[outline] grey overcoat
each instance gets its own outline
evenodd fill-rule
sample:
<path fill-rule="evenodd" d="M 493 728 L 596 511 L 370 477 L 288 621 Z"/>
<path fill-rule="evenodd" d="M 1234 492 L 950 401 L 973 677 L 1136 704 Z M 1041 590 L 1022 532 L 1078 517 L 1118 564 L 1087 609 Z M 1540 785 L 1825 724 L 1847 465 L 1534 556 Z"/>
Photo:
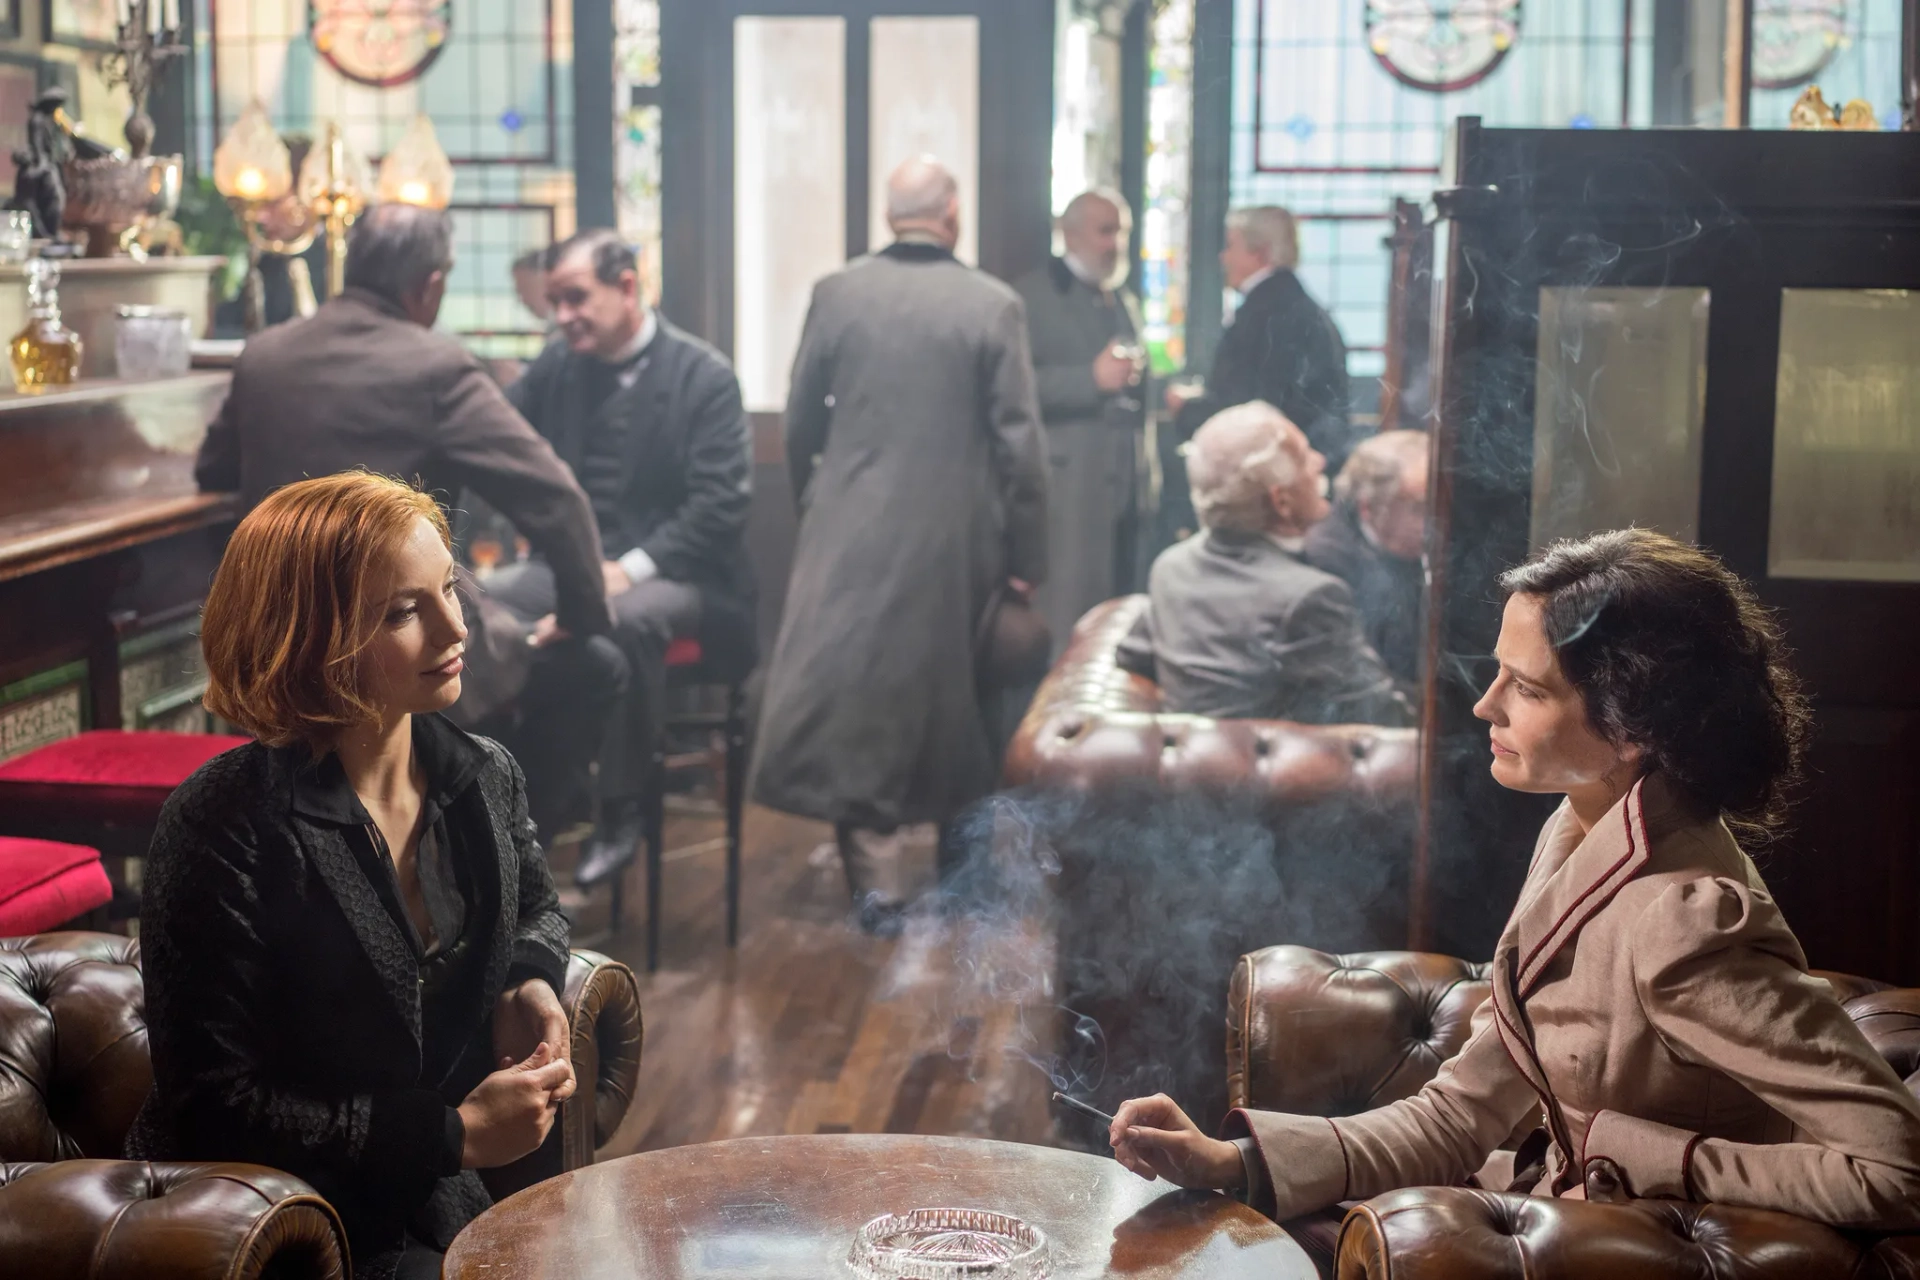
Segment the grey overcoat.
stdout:
<path fill-rule="evenodd" d="M 1053 632 L 1056 653 L 1063 649 L 1072 626 L 1084 612 L 1130 588 L 1120 580 L 1117 550 L 1122 524 L 1133 504 L 1149 386 L 1142 385 L 1118 394 L 1103 393 L 1092 378 L 1095 357 L 1115 340 L 1136 340 L 1140 327 L 1135 300 L 1127 291 L 1102 291 L 1076 278 L 1063 260 L 1056 257 L 1015 283 L 1026 307 L 1049 465 L 1048 537 L 1051 574 L 1039 602 Z"/>
<path fill-rule="evenodd" d="M 817 284 L 795 363 L 786 418 L 786 453 L 802 517 L 784 616 L 768 671 L 752 794 L 769 808 L 873 828 L 945 819 L 995 786 L 994 758 L 975 685 L 972 649 L 976 625 L 993 586 L 1009 575 L 1037 583 L 1046 575 L 1045 466 L 1023 305 L 1013 290 L 930 245 L 901 244 L 853 262 Z"/>

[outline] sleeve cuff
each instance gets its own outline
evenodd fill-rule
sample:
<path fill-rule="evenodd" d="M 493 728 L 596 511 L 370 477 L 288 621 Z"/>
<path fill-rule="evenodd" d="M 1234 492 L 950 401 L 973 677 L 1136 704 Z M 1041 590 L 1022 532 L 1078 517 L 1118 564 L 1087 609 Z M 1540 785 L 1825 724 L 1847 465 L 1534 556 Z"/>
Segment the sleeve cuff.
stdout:
<path fill-rule="evenodd" d="M 643 549 L 635 548 L 620 556 L 617 562 L 630 581 L 637 585 L 658 575 L 658 568 L 652 557 Z"/>
<path fill-rule="evenodd" d="M 1693 1132 L 1609 1110 L 1601 1110 L 1591 1120 L 1581 1152 L 1583 1175 L 1593 1169 L 1596 1162 L 1609 1161 L 1624 1176 L 1627 1191 L 1632 1197 L 1690 1199 L 1688 1167 L 1698 1136 Z"/>
<path fill-rule="evenodd" d="M 550 950 L 536 943 L 522 941 L 515 944 L 503 990 L 513 987 L 531 978 L 543 979 L 550 985 L 563 1004 L 566 986 L 566 961 L 557 961 Z"/>
<path fill-rule="evenodd" d="M 1227 1114 L 1219 1135 L 1226 1140 L 1250 1139 L 1257 1149 L 1263 1176 L 1265 1204 L 1255 1204 L 1277 1220 L 1285 1220 L 1328 1207 L 1347 1197 L 1348 1173 L 1344 1142 L 1332 1122 L 1326 1118 L 1237 1108 Z"/>
<path fill-rule="evenodd" d="M 410 1090 L 373 1096 L 366 1138 L 362 1155 L 362 1168 L 382 1181 L 408 1183 L 410 1171 L 426 1174 L 426 1182 L 444 1175 L 445 1154 L 448 1137 L 448 1108 L 439 1094 L 431 1090 Z M 456 1149 L 454 1172 L 458 1172 L 459 1153 Z M 460 1145 L 464 1147 L 464 1132 L 462 1128 Z"/>
<path fill-rule="evenodd" d="M 464 1123 L 457 1108 L 445 1106 L 444 1139 L 440 1176 L 445 1177 L 455 1176 L 462 1171 L 463 1164 L 465 1132 Z"/>

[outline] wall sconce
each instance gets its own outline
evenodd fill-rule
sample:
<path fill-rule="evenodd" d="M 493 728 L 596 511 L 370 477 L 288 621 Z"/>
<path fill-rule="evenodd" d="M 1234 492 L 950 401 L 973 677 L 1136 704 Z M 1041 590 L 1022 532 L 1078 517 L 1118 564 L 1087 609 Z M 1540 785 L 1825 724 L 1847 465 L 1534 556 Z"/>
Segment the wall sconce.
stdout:
<path fill-rule="evenodd" d="M 423 114 L 415 117 L 391 152 L 382 160 L 377 183 L 378 200 L 382 203 L 402 203 L 443 210 L 450 204 L 454 179 L 453 167 L 440 145 L 430 119 Z"/>
<path fill-rule="evenodd" d="M 291 151 L 273 128 L 263 105 L 256 100 L 235 122 L 216 151 L 214 169 L 215 187 L 228 199 L 248 239 L 250 266 L 247 288 L 246 325 L 250 333 L 264 325 L 264 297 L 258 262 L 264 252 L 287 256 L 296 314 L 309 316 L 316 309 L 311 280 L 301 255 L 323 231 L 327 241 L 329 295 L 336 296 L 344 287 L 347 232 L 363 208 L 369 183 L 363 159 L 351 148 L 338 124 L 329 120 L 323 139 L 307 151 L 295 184 Z"/>

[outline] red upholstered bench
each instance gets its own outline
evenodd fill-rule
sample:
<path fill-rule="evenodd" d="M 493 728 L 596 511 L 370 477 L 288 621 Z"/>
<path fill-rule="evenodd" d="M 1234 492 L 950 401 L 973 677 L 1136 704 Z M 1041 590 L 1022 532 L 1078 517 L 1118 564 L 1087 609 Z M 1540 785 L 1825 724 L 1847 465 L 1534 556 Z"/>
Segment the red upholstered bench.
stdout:
<path fill-rule="evenodd" d="M 140 731 L 89 731 L 50 744 L 0 764 L 0 830 L 12 835 L 82 841 L 113 857 L 143 857 L 162 805 L 173 790 L 211 757 L 250 741 L 238 736 Z"/>
<path fill-rule="evenodd" d="M 84 846 L 28 838 L 0 837 L 0 937 L 19 937 L 53 930 L 107 904 L 113 894 L 98 851 Z"/>

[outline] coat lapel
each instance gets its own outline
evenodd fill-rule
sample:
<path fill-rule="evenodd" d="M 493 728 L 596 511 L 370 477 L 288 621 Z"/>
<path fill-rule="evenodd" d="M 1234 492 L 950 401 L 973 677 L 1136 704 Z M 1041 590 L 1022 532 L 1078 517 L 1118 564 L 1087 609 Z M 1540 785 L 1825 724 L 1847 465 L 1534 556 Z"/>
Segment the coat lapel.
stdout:
<path fill-rule="evenodd" d="M 294 826 L 313 866 L 335 899 L 400 1016 L 417 1042 L 423 1035 L 419 984 L 419 959 L 367 877 L 347 841 L 345 829 L 303 820 L 297 814 Z"/>
<path fill-rule="evenodd" d="M 1531 994 L 1556 955 L 1576 938 L 1583 925 L 1646 866 L 1651 854 L 1645 819 L 1647 779 L 1643 778 L 1594 826 L 1538 890 L 1521 906 L 1514 919 L 1515 955 L 1515 985 L 1520 999 Z"/>

